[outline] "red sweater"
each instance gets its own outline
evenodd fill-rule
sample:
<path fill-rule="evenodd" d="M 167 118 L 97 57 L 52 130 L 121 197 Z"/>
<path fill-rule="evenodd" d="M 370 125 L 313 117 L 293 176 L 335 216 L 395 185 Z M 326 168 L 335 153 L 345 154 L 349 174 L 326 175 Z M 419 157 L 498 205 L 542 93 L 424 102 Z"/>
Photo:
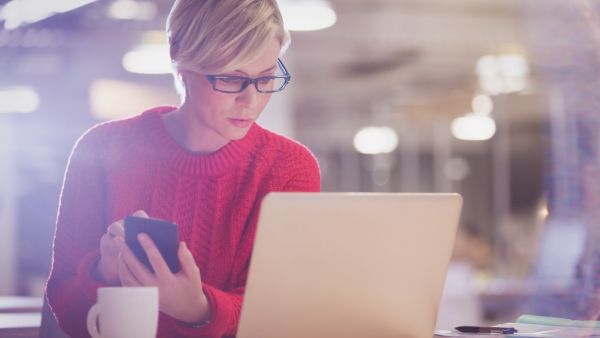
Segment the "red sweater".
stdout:
<path fill-rule="evenodd" d="M 82 136 L 75 146 L 69 161 L 62 190 L 55 235 L 52 269 L 46 288 L 49 303 L 64 331 L 74 337 L 89 337 L 85 325 L 87 312 L 96 299 L 96 289 L 103 285 L 92 277 L 91 272 L 99 258 L 99 242 L 108 225 L 139 209 L 146 210 L 151 217 L 171 220 L 179 225 L 181 239 L 187 243 L 201 272 L 204 290 L 212 307 L 213 316 L 209 325 L 199 328 L 192 328 L 164 314 L 160 314 L 158 337 L 216 337 L 235 334 L 241 309 L 260 203 L 263 197 L 270 191 L 317 191 L 321 188 L 318 164 L 314 156 L 302 145 L 254 124 L 243 139 L 231 142 L 217 151 L 207 156 L 194 155 L 178 145 L 170 135 L 162 121 L 161 114 L 170 111 L 173 107 L 159 107 L 132 118 L 104 123 L 92 128 Z"/>

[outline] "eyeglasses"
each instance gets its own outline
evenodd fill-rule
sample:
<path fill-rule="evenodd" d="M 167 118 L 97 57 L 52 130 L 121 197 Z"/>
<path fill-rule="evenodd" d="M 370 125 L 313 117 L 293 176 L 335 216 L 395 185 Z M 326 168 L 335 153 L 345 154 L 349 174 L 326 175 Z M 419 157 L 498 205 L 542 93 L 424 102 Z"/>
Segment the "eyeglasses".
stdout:
<path fill-rule="evenodd" d="M 251 78 L 239 76 L 217 75 L 206 75 L 206 77 L 211 84 L 214 90 L 225 93 L 239 93 L 245 90 L 249 85 L 253 84 L 258 92 L 263 93 L 272 93 L 282 91 L 291 80 L 291 76 L 281 60 L 277 58 L 277 64 L 283 75 L 275 76 L 266 76 L 255 78 Z"/>

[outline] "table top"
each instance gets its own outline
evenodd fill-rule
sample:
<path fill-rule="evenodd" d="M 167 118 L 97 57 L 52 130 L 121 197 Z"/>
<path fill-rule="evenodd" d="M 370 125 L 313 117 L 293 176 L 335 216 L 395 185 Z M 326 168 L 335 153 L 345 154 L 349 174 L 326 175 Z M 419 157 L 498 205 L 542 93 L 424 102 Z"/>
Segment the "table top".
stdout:
<path fill-rule="evenodd" d="M 0 313 L 0 337 L 21 338 L 37 338 L 39 334 L 41 319 L 41 313 L 38 312 L 34 313 L 25 313 Z"/>
<path fill-rule="evenodd" d="M 40 312 L 42 308 L 43 304 L 43 297 L 32 297 L 10 296 L 0 296 L 0 314 L 7 313 L 27 313 Z"/>
<path fill-rule="evenodd" d="M 43 304 L 43 297 L 4 296 L 0 296 L 0 338 L 8 337 L 13 338 L 37 338 L 39 334 L 41 319 L 41 312 Z"/>
<path fill-rule="evenodd" d="M 3 312 L 0 316 L 0 330 L 11 328 L 19 329 L 24 328 L 39 328 L 41 321 L 41 313 L 12 313 L 8 314 Z"/>

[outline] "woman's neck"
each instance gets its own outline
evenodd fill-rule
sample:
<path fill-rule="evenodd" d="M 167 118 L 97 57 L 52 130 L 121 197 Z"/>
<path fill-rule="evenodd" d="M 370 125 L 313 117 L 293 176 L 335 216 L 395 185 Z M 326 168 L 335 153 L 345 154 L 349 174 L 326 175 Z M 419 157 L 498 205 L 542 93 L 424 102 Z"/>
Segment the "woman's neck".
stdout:
<path fill-rule="evenodd" d="M 169 133 L 178 144 L 190 152 L 197 154 L 209 154 L 218 150 L 230 142 L 230 140 L 224 138 L 220 135 L 211 130 L 200 121 L 195 118 L 192 112 L 186 110 L 183 105 L 177 109 L 162 115 L 163 122 Z"/>

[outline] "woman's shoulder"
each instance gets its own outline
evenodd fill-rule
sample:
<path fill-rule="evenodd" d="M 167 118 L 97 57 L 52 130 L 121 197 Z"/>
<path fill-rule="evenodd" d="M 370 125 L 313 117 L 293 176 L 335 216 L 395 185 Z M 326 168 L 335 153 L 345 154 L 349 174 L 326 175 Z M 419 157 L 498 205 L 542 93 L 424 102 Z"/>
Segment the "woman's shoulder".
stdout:
<path fill-rule="evenodd" d="M 96 143 L 105 146 L 110 144 L 129 143 L 141 138 L 143 134 L 152 128 L 160 118 L 160 114 L 173 109 L 172 107 L 156 107 L 133 116 L 98 123 L 88 129 L 80 138 L 79 142 L 87 142 Z"/>
<path fill-rule="evenodd" d="M 309 160 L 316 160 L 315 156 L 307 146 L 296 140 L 260 126 L 258 126 L 262 141 L 262 146 L 265 151 L 270 152 L 275 156 L 279 157 L 294 158 L 300 157 Z"/>
<path fill-rule="evenodd" d="M 261 155 L 269 158 L 268 162 L 273 166 L 289 170 L 295 168 L 302 170 L 319 171 L 319 166 L 317 158 L 313 152 L 308 147 L 302 143 L 289 137 L 280 134 L 259 126 L 260 130 L 262 142 L 261 147 Z"/>
<path fill-rule="evenodd" d="M 286 136 L 281 135 L 275 132 L 262 128 L 261 132 L 264 140 L 261 153 L 266 157 L 270 157 L 267 161 L 271 170 L 274 175 L 280 182 L 283 190 L 296 191 L 320 191 L 320 167 L 317 158 L 307 146 L 298 141 Z"/>

